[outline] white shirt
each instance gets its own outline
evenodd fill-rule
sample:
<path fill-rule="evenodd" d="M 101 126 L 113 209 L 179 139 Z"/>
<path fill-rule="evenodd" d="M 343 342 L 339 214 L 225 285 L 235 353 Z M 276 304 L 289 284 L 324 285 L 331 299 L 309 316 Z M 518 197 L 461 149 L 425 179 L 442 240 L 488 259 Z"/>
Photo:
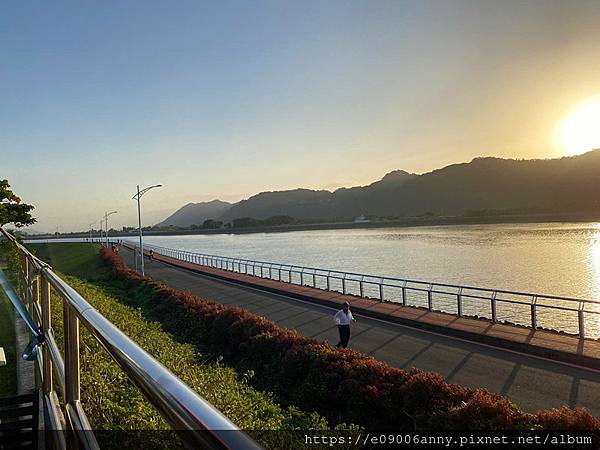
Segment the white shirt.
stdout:
<path fill-rule="evenodd" d="M 350 325 L 350 324 L 354 319 L 352 314 L 350 310 L 349 309 L 347 313 L 342 309 L 337 312 L 333 317 L 336 324 L 337 325 Z"/>

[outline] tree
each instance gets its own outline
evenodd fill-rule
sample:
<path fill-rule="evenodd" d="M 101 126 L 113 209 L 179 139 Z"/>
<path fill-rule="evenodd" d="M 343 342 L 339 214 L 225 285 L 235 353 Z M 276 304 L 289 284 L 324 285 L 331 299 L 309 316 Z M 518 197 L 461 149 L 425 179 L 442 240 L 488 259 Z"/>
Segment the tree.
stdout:
<path fill-rule="evenodd" d="M 10 223 L 13 223 L 18 228 L 36 223 L 36 219 L 29 213 L 34 209 L 34 206 L 22 203 L 20 198 L 11 191 L 9 181 L 5 179 L 0 181 L 0 226 Z"/>
<path fill-rule="evenodd" d="M 217 229 L 222 227 L 223 226 L 223 222 L 214 220 L 212 219 L 208 219 L 203 222 L 202 228 L 207 229 Z"/>
<path fill-rule="evenodd" d="M 256 226 L 260 224 L 256 219 L 249 217 L 243 217 L 241 218 L 237 218 L 233 220 L 233 228 L 243 228 Z"/>

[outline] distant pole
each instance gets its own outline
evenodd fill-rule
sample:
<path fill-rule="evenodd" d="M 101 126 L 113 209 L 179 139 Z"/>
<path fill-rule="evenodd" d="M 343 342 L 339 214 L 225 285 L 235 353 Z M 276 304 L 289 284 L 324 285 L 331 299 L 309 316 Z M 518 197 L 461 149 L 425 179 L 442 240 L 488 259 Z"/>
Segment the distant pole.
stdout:
<path fill-rule="evenodd" d="M 105 237 L 106 247 L 108 247 L 108 217 L 113 214 L 116 214 L 117 212 L 118 211 L 114 211 L 110 212 L 105 212 L 105 214 L 104 218 L 106 226 L 105 233 Z"/>
<path fill-rule="evenodd" d="M 93 227 L 95 223 L 96 222 L 93 222 L 89 224 L 90 229 L 89 234 L 89 241 L 92 242 L 92 240 L 93 236 L 92 238 Z"/>
<path fill-rule="evenodd" d="M 151 189 L 155 188 L 162 187 L 162 184 L 157 184 L 140 190 L 139 184 L 137 187 L 137 193 L 131 198 L 137 200 L 138 218 L 139 240 L 140 271 L 142 276 L 146 275 L 145 274 L 144 260 L 143 245 L 143 237 L 141 217 L 141 196 Z M 137 251 L 136 253 L 136 265 L 137 263 Z M 137 271 L 137 265 L 136 268 Z"/>
<path fill-rule="evenodd" d="M 144 264 L 143 241 L 142 233 L 141 212 L 141 202 L 140 189 L 138 184 L 137 186 L 137 195 L 136 193 L 137 201 L 138 216 L 139 238 L 139 253 L 141 273 L 143 277 L 145 275 Z"/>

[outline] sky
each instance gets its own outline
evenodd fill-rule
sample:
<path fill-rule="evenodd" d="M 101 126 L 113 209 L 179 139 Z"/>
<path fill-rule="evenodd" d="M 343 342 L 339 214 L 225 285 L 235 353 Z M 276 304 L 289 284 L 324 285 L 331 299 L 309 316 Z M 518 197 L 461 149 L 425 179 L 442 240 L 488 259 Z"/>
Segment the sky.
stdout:
<path fill-rule="evenodd" d="M 559 136 L 562 123 L 583 103 L 600 95 L 600 1 L 533 0 L 345 1 L 330 0 L 282 1 L 26 1 L 8 0 L 0 3 L 0 179 L 6 177 L 23 200 L 36 206 L 37 231 L 67 231 L 87 229 L 107 211 L 118 210 L 109 220 L 109 226 L 137 225 L 136 185 L 164 184 L 142 197 L 143 224 L 156 223 L 187 203 L 213 200 L 239 201 L 261 191 L 298 188 L 329 189 L 368 184 L 397 169 L 420 173 L 475 157 L 548 158 L 573 153 Z"/>

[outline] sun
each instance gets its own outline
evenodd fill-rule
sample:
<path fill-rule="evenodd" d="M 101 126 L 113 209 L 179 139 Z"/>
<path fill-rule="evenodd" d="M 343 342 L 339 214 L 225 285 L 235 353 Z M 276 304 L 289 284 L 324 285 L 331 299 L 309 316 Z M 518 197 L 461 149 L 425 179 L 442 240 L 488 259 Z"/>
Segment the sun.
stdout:
<path fill-rule="evenodd" d="M 575 155 L 583 153 L 593 149 L 600 148 L 600 96 L 594 98 L 577 105 L 566 115 L 559 128 L 559 140 L 561 148 L 569 155 Z"/>

